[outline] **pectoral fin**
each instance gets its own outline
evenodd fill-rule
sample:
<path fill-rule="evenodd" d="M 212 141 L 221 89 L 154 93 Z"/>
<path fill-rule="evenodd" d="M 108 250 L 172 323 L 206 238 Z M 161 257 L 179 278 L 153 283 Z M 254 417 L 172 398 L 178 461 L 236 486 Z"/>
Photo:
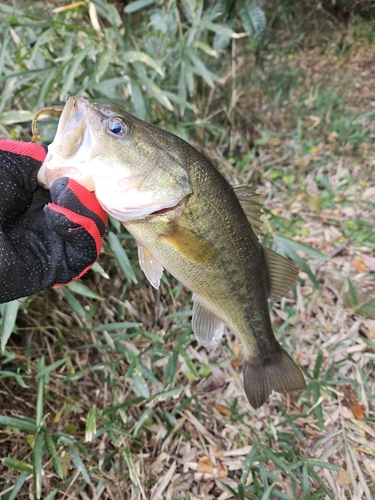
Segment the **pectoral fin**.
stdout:
<path fill-rule="evenodd" d="M 150 251 L 146 248 L 138 244 L 138 253 L 139 263 L 141 268 L 151 285 L 158 289 L 160 285 L 160 280 L 162 276 L 164 269 L 162 265 L 156 260 Z"/>
<path fill-rule="evenodd" d="M 216 347 L 224 332 L 224 328 L 225 324 L 222 322 L 204 306 L 200 302 L 198 297 L 194 294 L 193 297 L 194 302 L 193 307 L 192 328 L 198 342 L 204 346 L 209 347 Z"/>
<path fill-rule="evenodd" d="M 174 224 L 170 224 L 170 232 L 160 237 L 167 239 L 183 257 L 191 262 L 199 264 L 209 264 L 215 261 L 218 255 L 218 253 L 214 246 L 203 238 L 195 234 L 189 230 Z"/>
<path fill-rule="evenodd" d="M 294 263 L 285 258 L 268 248 L 264 247 L 265 255 L 268 267 L 269 275 L 271 283 L 270 299 L 276 301 L 281 299 L 291 288 L 298 277 L 299 269 Z"/>

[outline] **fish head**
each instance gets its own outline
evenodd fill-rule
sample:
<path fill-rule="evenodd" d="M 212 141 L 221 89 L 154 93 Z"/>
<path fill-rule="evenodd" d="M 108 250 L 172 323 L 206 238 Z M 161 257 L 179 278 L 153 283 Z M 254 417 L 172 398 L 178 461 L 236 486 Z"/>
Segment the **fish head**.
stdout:
<path fill-rule="evenodd" d="M 145 218 L 151 214 L 175 207 L 184 198 L 192 192 L 188 173 L 181 158 L 171 149 L 166 148 L 160 138 L 161 131 L 137 118 L 116 105 L 95 103 L 81 97 L 69 97 L 62 112 L 54 140 L 49 146 L 46 158 L 38 174 L 39 185 L 49 190 L 54 181 L 61 177 L 70 177 L 94 192 L 99 202 L 108 213 L 123 222 Z"/>

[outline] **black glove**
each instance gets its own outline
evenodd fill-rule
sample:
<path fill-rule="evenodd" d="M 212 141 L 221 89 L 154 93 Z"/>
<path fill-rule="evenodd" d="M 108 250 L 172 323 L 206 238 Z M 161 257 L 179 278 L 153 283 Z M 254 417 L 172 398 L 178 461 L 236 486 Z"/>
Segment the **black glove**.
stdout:
<path fill-rule="evenodd" d="M 94 195 L 72 179 L 61 178 L 54 183 L 50 192 L 40 188 L 37 182 L 37 174 L 46 154 L 46 148 L 37 144 L 6 140 L 0 140 L 0 303 L 29 295 L 53 285 L 66 284 L 82 276 L 96 261 L 102 246 L 102 237 L 106 229 L 106 215 Z"/>

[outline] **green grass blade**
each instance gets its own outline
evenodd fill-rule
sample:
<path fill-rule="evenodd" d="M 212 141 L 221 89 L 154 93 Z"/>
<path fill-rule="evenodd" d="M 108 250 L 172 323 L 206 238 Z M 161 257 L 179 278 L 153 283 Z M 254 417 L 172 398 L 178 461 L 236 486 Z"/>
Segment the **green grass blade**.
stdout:
<path fill-rule="evenodd" d="M 52 456 L 52 461 L 54 469 L 56 473 L 60 478 L 60 479 L 64 479 L 64 477 L 60 461 L 58 457 L 55 445 L 53 440 L 49 432 L 45 432 L 44 434 L 45 442 L 47 450 Z"/>
<path fill-rule="evenodd" d="M 93 438 L 93 436 L 96 432 L 96 409 L 94 405 L 89 411 L 88 414 L 86 422 L 86 426 L 85 437 L 86 442 L 91 442 Z"/>
<path fill-rule="evenodd" d="M 66 286 L 62 287 L 60 287 L 68 303 L 74 312 L 78 317 L 82 319 L 86 317 L 86 312 L 77 299 L 70 291 Z"/>
<path fill-rule="evenodd" d="M 149 418 L 153 410 L 152 408 L 148 408 L 141 416 L 138 421 L 134 429 L 133 433 L 134 437 L 137 437 L 139 433 L 144 424 Z"/>
<path fill-rule="evenodd" d="M 68 444 L 69 449 L 76 469 L 80 471 L 83 477 L 87 484 L 91 484 L 91 482 L 89 474 L 84 464 L 81 459 L 77 450 L 74 444 Z"/>
<path fill-rule="evenodd" d="M 128 257 L 117 236 L 113 232 L 109 232 L 108 237 L 114 253 L 115 258 L 120 268 L 127 280 L 136 284 L 138 283 L 137 279 Z"/>
<path fill-rule="evenodd" d="M 36 375 L 36 379 L 40 379 L 52 372 L 64 364 L 69 362 L 69 358 L 65 357 L 45 367 L 46 366 L 40 366 L 40 370 L 38 374 Z"/>
<path fill-rule="evenodd" d="M 150 394 L 147 384 L 142 374 L 140 366 L 139 361 L 140 360 L 136 359 L 134 367 L 131 372 L 131 377 L 134 383 L 134 386 L 138 395 L 145 397 L 143 398 L 147 398 L 151 395 Z"/>
<path fill-rule="evenodd" d="M 132 482 L 135 486 L 138 486 L 138 478 L 136 470 L 133 462 L 131 456 L 130 451 L 126 448 L 125 447 L 123 454 L 127 465 L 129 470 L 129 475 Z"/>
<path fill-rule="evenodd" d="M 17 300 L 0 305 L 1 319 L 0 328 L 1 350 L 2 354 L 4 354 L 5 347 L 10 336 L 14 329 L 17 316 L 18 310 L 21 304 L 20 300 Z"/>
<path fill-rule="evenodd" d="M 79 295 L 97 300 L 103 301 L 105 299 L 97 294 L 91 290 L 85 285 L 83 284 L 79 281 L 75 281 L 65 286 L 71 291 Z"/>
<path fill-rule="evenodd" d="M 16 482 L 12 490 L 9 494 L 10 495 L 5 497 L 5 500 L 17 500 L 18 496 L 17 496 L 19 492 L 24 484 L 27 478 L 28 473 L 24 472 L 26 473 L 21 473 L 18 477 Z"/>
<path fill-rule="evenodd" d="M 43 444 L 43 436 L 42 432 L 38 432 L 35 440 L 33 452 L 33 465 L 34 487 L 37 500 L 41 498 L 42 488 L 42 466 Z"/>
<path fill-rule="evenodd" d="M 43 412 L 44 402 L 43 398 L 44 394 L 44 387 L 45 381 L 44 376 L 40 376 L 38 380 L 37 404 L 36 407 L 36 422 L 38 427 L 39 427 L 42 421 L 43 417 Z M 44 357 L 41 357 L 39 361 L 39 376 L 41 371 L 45 369 L 45 364 Z"/>

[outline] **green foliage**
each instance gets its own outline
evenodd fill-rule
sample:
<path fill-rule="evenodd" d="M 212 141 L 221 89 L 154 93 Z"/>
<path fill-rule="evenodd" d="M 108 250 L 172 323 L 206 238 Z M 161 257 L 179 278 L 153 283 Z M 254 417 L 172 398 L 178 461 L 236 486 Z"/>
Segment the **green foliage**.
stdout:
<path fill-rule="evenodd" d="M 18 310 L 21 304 L 20 300 L 16 300 L 5 304 L 0 304 L 0 331 L 1 349 L 1 353 L 4 353 L 6 344 L 14 328 Z"/>
<path fill-rule="evenodd" d="M 351 305 L 344 309 L 339 295 L 331 306 L 329 292 L 316 275 L 316 263 L 333 266 L 322 234 L 331 229 L 339 246 L 344 238 L 353 238 L 355 252 L 375 249 L 374 231 L 369 214 L 375 209 L 371 199 L 359 201 L 363 213 L 335 219 L 335 211 L 349 209 L 360 188 L 373 186 L 372 159 L 365 157 L 367 171 L 356 169 L 364 143 L 372 144 L 374 112 L 349 99 L 343 83 L 320 74 L 319 64 L 332 45 L 337 70 L 358 39 L 371 43 L 370 21 L 354 20 L 345 40 L 327 39 L 310 59 L 294 63 L 307 36 L 305 15 L 296 19 L 299 7 L 295 2 L 276 2 L 273 29 L 284 28 L 279 37 L 266 26 L 264 11 L 252 0 L 209 1 L 197 0 L 139 0 L 128 3 L 120 13 L 112 3 L 97 0 L 48 11 L 42 2 L 17 2 L 18 9 L 1 3 L 0 96 L 0 133 L 14 138 L 31 136 L 25 128 L 36 108 L 60 102 L 66 92 L 121 105 L 141 117 L 205 144 L 207 154 L 220 149 L 220 169 L 234 182 L 251 180 L 263 187 L 273 207 L 266 211 L 268 232 L 263 240 L 297 262 L 303 272 L 292 293 L 278 305 L 270 304 L 277 338 L 301 362 L 308 388 L 302 396 L 278 399 L 253 414 L 241 392 L 233 338 L 228 334 L 217 352 L 197 347 L 192 331 L 190 295 L 170 275 L 163 275 L 160 291 L 152 291 L 138 267 L 136 245 L 113 218 L 100 262 L 82 280 L 27 299 L 0 306 L 2 409 L 0 431 L 5 454 L 0 467 L 0 496 L 12 500 L 29 491 L 33 480 L 35 497 L 49 499 L 81 493 L 91 498 L 111 498 L 112 490 L 132 499 L 151 498 L 177 461 L 175 484 L 197 474 L 196 469 L 185 471 L 185 452 L 196 462 L 205 454 L 218 453 L 217 464 L 228 457 L 220 455 L 220 446 L 243 451 L 224 480 L 214 480 L 238 499 L 335 498 L 331 488 L 343 464 L 358 475 L 359 489 L 354 481 L 344 494 L 371 497 L 355 457 L 359 443 L 371 457 L 374 449 L 362 438 L 371 422 L 373 342 L 351 326 L 373 311 L 373 304 L 363 304 L 354 279 L 344 277 Z M 344 413 L 340 384 L 348 384 L 370 412 L 360 424 Z M 260 160 L 247 145 L 244 155 L 233 143 L 235 133 L 245 134 L 243 124 L 258 124 L 262 134 L 253 141 L 261 154 Z M 46 143 L 53 138 L 56 123 L 41 119 L 40 127 Z M 262 57 L 263 69 L 254 68 L 254 59 L 266 40 L 269 51 Z M 315 244 L 306 243 L 312 222 L 320 222 Z M 200 477 L 189 482 L 197 488 L 213 479 Z M 297 37 L 280 43 L 286 33 L 302 28 Z M 172 498 L 188 500 L 194 493 L 177 493 Z M 325 331 L 338 318 L 338 331 Z M 229 391 L 215 394 L 219 382 Z M 221 415 L 214 407 L 218 400 L 223 406 Z M 326 140 L 335 131 L 334 143 Z M 337 421 L 329 420 L 336 411 Z"/>
<path fill-rule="evenodd" d="M 174 113 L 175 119 L 186 111 L 195 112 L 194 96 L 198 93 L 203 97 L 219 78 L 221 67 L 219 60 L 218 37 L 224 38 L 227 46 L 241 22 L 249 37 L 259 39 L 265 27 L 264 14 L 254 1 L 242 0 L 238 16 L 235 2 L 229 9 L 225 2 L 211 2 L 204 8 L 203 0 L 186 0 L 182 2 L 140 1 L 129 3 L 121 14 L 114 5 L 103 0 L 96 0 L 93 4 L 78 3 L 70 7 L 56 8 L 42 18 L 26 3 L 21 11 L 2 4 L 0 9 L 5 15 L 0 25 L 3 37 L 0 55 L 0 83 L 3 87 L 0 102 L 1 124 L 27 123 L 31 116 L 30 112 L 62 100 L 65 94 L 80 95 L 85 94 L 94 100 L 122 104 L 141 118 L 153 115 L 170 122 L 172 116 L 167 111 Z M 42 132 L 45 142 L 51 140 L 53 132 L 50 124 L 42 124 Z M 21 133 L 18 127 L 12 133 Z M 91 21 L 86 18 L 89 12 Z"/>

